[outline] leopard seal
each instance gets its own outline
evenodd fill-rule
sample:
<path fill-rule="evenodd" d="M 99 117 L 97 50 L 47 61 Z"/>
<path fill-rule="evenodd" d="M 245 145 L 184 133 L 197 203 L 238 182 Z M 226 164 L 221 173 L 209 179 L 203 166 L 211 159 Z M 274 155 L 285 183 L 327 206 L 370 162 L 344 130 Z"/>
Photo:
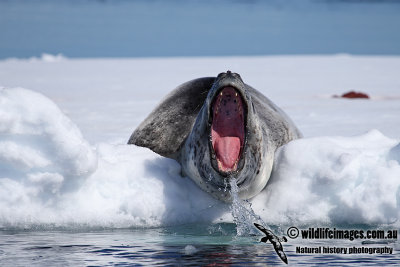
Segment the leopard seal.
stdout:
<path fill-rule="evenodd" d="M 148 148 L 162 156 L 174 159 L 180 163 L 182 168 L 182 175 L 189 177 L 201 188 L 216 198 L 225 202 L 231 202 L 229 179 L 235 177 L 239 190 L 238 194 L 241 199 L 248 199 L 253 197 L 263 190 L 267 183 L 271 174 L 275 151 L 281 146 L 294 139 L 301 137 L 301 133 L 287 115 L 271 101 L 257 90 L 244 83 L 239 74 L 229 71 L 221 73 L 216 77 L 199 78 L 185 83 L 179 86 L 164 99 L 133 132 L 128 143 Z"/>

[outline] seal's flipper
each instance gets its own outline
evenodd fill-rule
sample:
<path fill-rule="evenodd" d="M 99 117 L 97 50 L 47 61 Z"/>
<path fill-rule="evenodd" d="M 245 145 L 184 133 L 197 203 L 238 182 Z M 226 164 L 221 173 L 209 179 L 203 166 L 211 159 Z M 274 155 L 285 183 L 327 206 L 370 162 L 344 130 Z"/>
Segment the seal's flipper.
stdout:
<path fill-rule="evenodd" d="M 184 83 L 171 92 L 150 114 L 136 129 L 132 134 L 127 144 L 134 144 L 138 146 L 146 147 L 159 154 L 168 158 L 177 159 L 178 152 L 186 138 L 190 132 L 198 114 L 205 100 L 210 89 L 215 81 L 215 77 L 206 77 L 197 79 Z"/>

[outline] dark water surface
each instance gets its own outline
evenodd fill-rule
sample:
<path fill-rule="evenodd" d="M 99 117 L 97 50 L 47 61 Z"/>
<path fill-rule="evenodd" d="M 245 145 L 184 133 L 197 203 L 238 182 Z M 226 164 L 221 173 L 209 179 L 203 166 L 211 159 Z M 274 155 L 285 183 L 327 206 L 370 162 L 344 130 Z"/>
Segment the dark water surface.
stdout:
<path fill-rule="evenodd" d="M 30 1 L 26 0 L 0 0 L 0 58 L 39 56 L 43 53 L 57 54 L 61 53 L 68 57 L 139 57 L 194 56 L 259 55 L 282 54 L 332 54 L 337 53 L 395 55 L 400 55 L 400 1 L 369 1 L 311 0 L 296 1 L 284 0 L 253 1 L 227 0 L 187 0 L 137 0 L 133 1 L 121 0 L 61 0 L 57 1 L 45 0 Z"/>
<path fill-rule="evenodd" d="M 222 266 L 246 266 L 285 265 L 278 257 L 270 243 L 259 243 L 260 236 L 242 237 L 237 237 L 234 224 L 202 225 L 193 224 L 184 226 L 148 229 L 137 229 L 86 231 L 13 231 L 9 230 L 0 232 L 0 266 L 139 266 L 143 265 L 196 266 L 215 265 Z M 291 266 L 305 265 L 303 266 L 326 264 L 332 266 L 378 266 L 397 265 L 400 261 L 400 247 L 398 242 L 374 244 L 363 244 L 359 241 L 333 240 L 323 240 L 317 241 L 290 239 L 283 246 Z M 393 254 L 314 254 L 307 253 L 303 254 L 295 252 L 297 246 L 317 247 L 321 246 L 340 247 L 390 247 L 394 249 Z"/>

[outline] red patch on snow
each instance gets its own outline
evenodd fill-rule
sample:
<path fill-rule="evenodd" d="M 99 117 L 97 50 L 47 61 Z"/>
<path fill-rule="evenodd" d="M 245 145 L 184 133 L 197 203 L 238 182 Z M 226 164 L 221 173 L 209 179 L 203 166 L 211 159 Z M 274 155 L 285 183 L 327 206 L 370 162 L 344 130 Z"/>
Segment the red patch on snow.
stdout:
<path fill-rule="evenodd" d="M 219 170 L 224 172 L 235 171 L 237 168 L 237 164 L 240 158 L 241 152 L 244 142 L 245 133 L 244 110 L 242 98 L 238 92 L 233 87 L 225 87 L 217 96 L 213 104 L 213 118 L 211 130 L 212 145 L 216 155 Z"/>
<path fill-rule="evenodd" d="M 370 98 L 367 94 L 359 92 L 351 91 L 346 93 L 345 93 L 339 97 L 345 98 L 349 98 L 351 99 L 358 98 L 368 99 Z"/>

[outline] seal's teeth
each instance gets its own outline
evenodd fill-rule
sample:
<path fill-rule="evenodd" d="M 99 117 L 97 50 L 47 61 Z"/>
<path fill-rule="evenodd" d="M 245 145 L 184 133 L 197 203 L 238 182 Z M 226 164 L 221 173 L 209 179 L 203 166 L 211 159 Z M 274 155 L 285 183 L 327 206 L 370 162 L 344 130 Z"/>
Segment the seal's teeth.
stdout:
<path fill-rule="evenodd" d="M 216 158 L 219 171 L 220 170 L 224 169 L 223 168 L 221 161 L 217 158 Z M 239 161 L 239 157 L 235 162 L 233 168 L 230 170 L 233 171 L 237 170 L 238 163 Z"/>
<path fill-rule="evenodd" d="M 217 159 L 218 167 L 221 171 L 222 168 L 222 165 L 219 159 Z"/>
<path fill-rule="evenodd" d="M 238 161 L 237 159 L 236 161 L 233 168 L 235 171 L 237 169 Z"/>
<path fill-rule="evenodd" d="M 223 92 L 220 92 L 221 97 L 223 94 Z"/>
<path fill-rule="evenodd" d="M 215 109 L 215 115 L 217 115 L 219 111 L 222 99 L 220 96 L 219 99 L 216 101 L 218 101 Z M 222 92 L 219 94 L 222 95 Z"/>

